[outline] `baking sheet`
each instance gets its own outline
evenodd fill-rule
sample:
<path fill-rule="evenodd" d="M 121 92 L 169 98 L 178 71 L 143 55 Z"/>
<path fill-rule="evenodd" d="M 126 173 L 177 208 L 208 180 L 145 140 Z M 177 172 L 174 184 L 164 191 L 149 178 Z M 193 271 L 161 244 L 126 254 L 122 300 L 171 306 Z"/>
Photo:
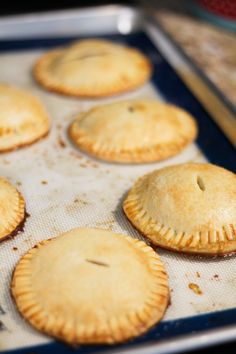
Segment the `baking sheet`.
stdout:
<path fill-rule="evenodd" d="M 29 90 L 43 101 L 51 118 L 52 128 L 49 136 L 36 144 L 21 150 L 0 155 L 0 175 L 8 179 L 19 188 L 26 200 L 27 210 L 30 215 L 25 225 L 25 230 L 16 237 L 1 244 L 0 251 L 0 351 L 23 348 L 52 342 L 51 338 L 39 333 L 24 321 L 18 313 L 10 296 L 9 287 L 12 272 L 16 263 L 23 254 L 37 242 L 52 237 L 77 226 L 104 228 L 141 238 L 140 234 L 132 227 L 123 214 L 121 206 L 123 197 L 136 179 L 145 173 L 168 165 L 190 161 L 205 162 L 210 159 L 230 169 L 233 161 L 232 152 L 229 143 L 196 100 L 183 85 L 144 33 L 133 33 L 125 35 L 118 35 L 109 38 L 137 46 L 149 55 L 155 66 L 154 79 L 136 91 L 107 99 L 88 100 L 63 97 L 46 91 L 36 84 L 31 74 L 32 67 L 39 56 L 43 53 L 44 49 L 34 49 L 23 41 L 16 51 L 2 52 L 0 56 L 0 74 L 1 80 Z M 200 129 L 198 144 L 192 144 L 176 157 L 157 163 L 138 165 L 126 165 L 101 162 L 81 152 L 70 143 L 66 132 L 69 124 L 75 115 L 96 105 L 128 98 L 154 98 L 189 106 L 196 113 Z M 145 336 L 128 344 L 131 348 L 138 343 L 146 343 L 166 337 L 171 337 L 174 333 L 173 326 L 178 327 L 193 316 L 204 314 L 235 307 L 235 285 L 236 258 L 204 259 L 175 254 L 162 250 L 158 250 L 168 271 L 171 291 L 171 303 L 161 325 L 154 328 Z M 197 284 L 202 294 L 198 294 L 189 288 L 190 283 Z M 212 147 L 211 136 L 218 139 L 218 146 Z M 39 41 L 39 48 L 45 43 L 49 46 L 54 46 L 52 38 L 51 43 Z M 100 347 L 94 347 L 85 351 L 97 352 Z M 173 79 L 168 86 L 165 81 L 168 77 Z M 82 353 L 86 349 L 82 348 L 77 351 Z M 35 39 L 34 48 L 38 47 Z M 69 37 L 62 42 L 70 41 Z M 220 146 L 226 147 L 223 152 Z"/>

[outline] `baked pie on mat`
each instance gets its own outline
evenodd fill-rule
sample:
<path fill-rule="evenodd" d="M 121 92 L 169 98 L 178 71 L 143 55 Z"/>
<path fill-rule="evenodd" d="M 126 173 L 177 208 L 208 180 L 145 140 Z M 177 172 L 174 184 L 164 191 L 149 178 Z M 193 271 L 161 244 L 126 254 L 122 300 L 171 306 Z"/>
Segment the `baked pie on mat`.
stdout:
<path fill-rule="evenodd" d="M 1 214 L 0 223 L 0 242 L 8 238 L 15 236 L 23 227 L 26 217 L 25 206 L 25 202 L 23 197 L 17 189 L 10 183 L 4 178 L 0 177 L 0 216 Z"/>
<path fill-rule="evenodd" d="M 176 155 L 197 137 L 197 127 L 194 119 L 184 110 L 174 106 L 153 100 L 144 99 L 142 100 L 133 100 L 121 101 L 95 107 L 86 112 L 80 114 L 72 123 L 69 128 L 69 134 L 73 142 L 82 150 L 103 160 L 126 163 L 137 163 L 158 161 Z"/>
<path fill-rule="evenodd" d="M 48 116 L 43 106 L 39 100 L 28 92 L 10 85 L 4 83 L 0 83 L 0 152 L 10 151 L 33 143 L 40 139 L 48 134 L 50 127 Z"/>
<path fill-rule="evenodd" d="M 66 47 L 62 47 L 49 51 L 40 58 L 35 65 L 34 70 L 34 75 L 37 81 L 48 90 L 67 95 L 86 97 L 102 97 L 126 92 L 134 89 L 144 84 L 150 77 L 152 73 L 152 66 L 147 57 L 138 50 L 134 48 L 128 47 L 105 40 L 93 39 L 88 39 L 75 42 Z"/>
<path fill-rule="evenodd" d="M 185 163 L 187 164 L 175 165 L 151 172 L 140 178 L 136 182 L 129 192 L 123 204 L 123 208 L 126 215 L 133 225 L 147 237 L 153 244 L 175 251 L 212 256 L 230 254 L 236 252 L 236 175 L 226 169 L 210 164 Z"/>
<path fill-rule="evenodd" d="M 167 275 L 159 256 L 148 246 L 144 242 L 125 235 L 116 234 L 107 230 L 96 229 L 76 228 L 53 239 L 42 241 L 24 255 L 16 266 L 12 280 L 12 293 L 19 311 L 36 329 L 73 345 L 95 343 L 115 343 L 124 341 L 137 336 L 145 332 L 152 326 L 161 320 L 168 304 L 169 294 Z"/>

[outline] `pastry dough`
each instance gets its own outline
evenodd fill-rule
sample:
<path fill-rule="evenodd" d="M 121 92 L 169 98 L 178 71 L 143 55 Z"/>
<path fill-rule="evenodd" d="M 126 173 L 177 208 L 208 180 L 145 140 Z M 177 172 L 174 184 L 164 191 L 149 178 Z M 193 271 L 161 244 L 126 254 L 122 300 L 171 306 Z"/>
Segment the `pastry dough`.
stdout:
<path fill-rule="evenodd" d="M 25 209 L 25 204 L 24 199 L 20 192 L 6 180 L 0 177 L 0 216 L 1 214 L 0 223 L 0 242 L 8 238 L 13 236 L 22 228 L 25 221 L 26 216 Z"/>
<path fill-rule="evenodd" d="M 236 177 L 233 173 L 215 165 L 207 164 L 193 164 L 189 163 L 180 165 L 170 166 L 150 173 L 140 178 L 129 192 L 123 206 L 127 216 L 134 226 L 156 245 L 172 250 L 196 254 L 211 255 L 222 255 L 236 252 Z"/>
<path fill-rule="evenodd" d="M 44 108 L 37 98 L 33 96 L 29 93 L 23 90 L 0 82 L 0 152 L 3 152 L 15 149 L 35 142 L 48 134 L 50 126 L 48 116 Z"/>
<path fill-rule="evenodd" d="M 136 49 L 117 44 L 104 40 L 89 39 L 78 41 L 65 48 L 61 48 L 50 51 L 41 57 L 36 64 L 34 70 L 35 77 L 40 84 L 50 90 L 67 95 L 90 97 L 94 97 L 107 96 L 128 91 L 142 85 L 150 78 L 152 70 L 150 62 L 141 52 Z"/>
<path fill-rule="evenodd" d="M 83 150 L 101 159 L 112 161 L 128 163 L 130 162 L 134 163 L 149 162 L 161 160 L 177 154 L 188 144 L 195 139 L 197 132 L 197 127 L 194 119 L 186 112 L 178 107 L 152 100 L 134 100 L 122 101 L 92 108 L 87 112 L 80 114 L 77 119 L 73 122 L 69 128 L 69 134 L 72 140 Z"/>
<path fill-rule="evenodd" d="M 24 317 L 36 328 L 41 331 L 74 345 L 82 343 L 110 343 L 121 342 L 145 332 L 162 318 L 169 302 L 169 293 L 166 273 L 158 255 L 142 241 L 101 229 L 74 229 L 54 239 L 43 241 L 37 245 L 21 258 L 15 269 L 12 282 L 12 292 L 19 310 Z"/>

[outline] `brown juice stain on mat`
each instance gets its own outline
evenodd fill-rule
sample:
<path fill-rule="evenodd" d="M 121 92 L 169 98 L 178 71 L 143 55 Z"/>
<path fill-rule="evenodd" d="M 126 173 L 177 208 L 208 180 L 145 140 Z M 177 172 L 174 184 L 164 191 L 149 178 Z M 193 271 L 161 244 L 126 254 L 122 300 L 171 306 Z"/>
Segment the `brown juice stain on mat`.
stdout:
<path fill-rule="evenodd" d="M 8 330 L 2 321 L 0 321 L 0 332 L 3 331 L 4 331 Z M 0 351 L 3 352 L 1 351 L 5 349 L 2 343 L 0 341 Z M 4 310 L 2 313 L 1 311 L 1 305 L 0 308 L 0 315 L 2 314 L 6 314 L 5 313 Z"/>
<path fill-rule="evenodd" d="M 216 274 L 213 276 L 215 279 L 219 278 L 219 276 L 220 275 Z"/>
<path fill-rule="evenodd" d="M 73 201 L 72 203 L 65 205 L 65 208 L 66 212 L 71 213 L 69 214 L 73 213 L 76 213 L 78 211 L 78 207 L 85 206 L 91 204 L 91 203 L 79 197 L 76 197 Z"/>
<path fill-rule="evenodd" d="M 202 295 L 203 293 L 199 286 L 200 285 L 198 285 L 194 283 L 189 283 L 188 285 L 189 289 L 191 289 L 194 293 L 198 295 Z"/>
<path fill-rule="evenodd" d="M 0 332 L 3 331 L 7 330 L 7 329 L 3 322 L 1 320 L 0 323 Z M 0 349 L 1 347 L 1 342 L 0 344 Z"/>
<path fill-rule="evenodd" d="M 66 148 L 67 145 L 60 135 L 58 135 L 57 141 L 58 145 L 62 148 Z"/>
<path fill-rule="evenodd" d="M 43 185 L 47 185 L 49 183 L 45 180 L 42 180 L 41 183 Z"/>
<path fill-rule="evenodd" d="M 76 197 L 73 202 L 74 203 L 83 205 L 87 205 L 91 204 L 91 203 L 79 197 Z"/>
<path fill-rule="evenodd" d="M 0 315 L 2 315 L 6 314 L 6 313 L 1 306 L 0 304 Z"/>
<path fill-rule="evenodd" d="M 32 235 L 31 234 L 30 236 L 22 241 L 25 243 L 30 243 L 32 240 Z"/>
<path fill-rule="evenodd" d="M 196 277 L 199 278 L 202 276 L 200 274 L 197 270 L 196 275 Z"/>
<path fill-rule="evenodd" d="M 84 163 L 82 163 L 81 162 L 80 167 L 85 168 L 89 167 Z"/>
<path fill-rule="evenodd" d="M 77 159 L 83 159 L 83 156 L 79 153 L 74 151 L 70 151 L 69 155 L 72 157 L 76 158 Z"/>
<path fill-rule="evenodd" d="M 99 164 L 91 160 L 87 160 L 89 159 L 86 160 L 80 164 L 80 167 L 85 168 L 99 168 Z"/>
<path fill-rule="evenodd" d="M 17 251 L 18 249 L 18 248 L 14 246 L 12 249 L 13 251 Z"/>
<path fill-rule="evenodd" d="M 99 168 L 99 164 L 91 160 L 86 160 L 87 165 L 90 167 L 95 168 Z"/>

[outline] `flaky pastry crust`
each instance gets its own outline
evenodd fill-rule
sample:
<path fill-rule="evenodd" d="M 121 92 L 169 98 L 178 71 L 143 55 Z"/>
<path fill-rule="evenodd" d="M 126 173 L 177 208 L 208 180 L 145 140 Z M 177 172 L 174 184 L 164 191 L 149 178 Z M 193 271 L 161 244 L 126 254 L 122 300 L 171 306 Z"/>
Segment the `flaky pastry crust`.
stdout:
<path fill-rule="evenodd" d="M 74 229 L 54 239 L 42 241 L 22 257 L 15 269 L 12 281 L 12 293 L 19 311 L 36 329 L 73 345 L 91 343 L 105 343 L 110 344 L 124 341 L 139 335 L 161 320 L 169 301 L 169 292 L 166 272 L 158 255 L 142 241 L 123 235 L 116 234 L 107 230 L 91 229 Z"/>
<path fill-rule="evenodd" d="M 43 138 L 48 134 L 50 127 L 49 118 L 43 106 L 39 100 L 26 91 L 4 83 L 0 83 L 0 152 L 6 152 L 30 145 Z"/>
<path fill-rule="evenodd" d="M 152 172 L 138 179 L 129 192 L 123 204 L 123 208 L 126 215 L 133 225 L 140 231 L 154 244 L 173 251 L 212 256 L 236 253 L 236 177 L 233 173 L 215 165 L 207 164 L 188 164 L 171 166 L 158 170 Z"/>
<path fill-rule="evenodd" d="M 8 181 L 3 178 L 0 178 L 0 216 L 1 214 L 0 223 L 0 242 L 6 239 L 11 237 L 15 232 L 17 228 L 21 225 L 23 226 L 24 221 L 26 216 L 25 207 L 25 202 L 23 197 L 19 191 L 12 185 Z"/>
<path fill-rule="evenodd" d="M 36 63 L 33 71 L 36 79 L 40 84 L 49 90 L 66 95 L 73 96 L 96 98 L 118 94 L 132 90 L 142 85 L 150 78 L 152 71 L 152 66 L 148 59 L 141 52 L 136 49 L 112 43 L 108 41 L 102 40 L 89 39 L 72 43 L 70 46 L 53 50 L 43 55 Z"/>
<path fill-rule="evenodd" d="M 94 156 L 107 161 L 125 163 L 142 163 L 158 161 L 168 158 L 177 154 L 196 138 L 197 132 L 197 127 L 194 119 L 188 113 L 181 109 L 172 105 L 166 104 L 157 101 L 147 100 L 130 100 L 117 102 L 101 106 L 94 107 L 87 112 L 81 113 L 72 123 L 69 128 L 69 135 L 73 142 L 82 150 Z"/>

